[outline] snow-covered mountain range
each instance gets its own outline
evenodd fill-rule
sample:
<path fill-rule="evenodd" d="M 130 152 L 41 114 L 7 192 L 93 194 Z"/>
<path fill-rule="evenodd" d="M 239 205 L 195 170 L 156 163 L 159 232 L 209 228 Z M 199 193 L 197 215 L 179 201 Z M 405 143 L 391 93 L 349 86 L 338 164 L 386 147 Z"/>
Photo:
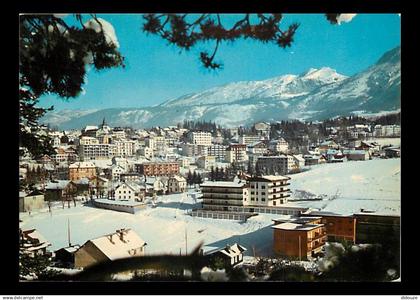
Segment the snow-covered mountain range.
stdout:
<path fill-rule="evenodd" d="M 99 124 L 104 117 L 111 126 L 130 126 L 136 128 L 173 125 L 186 119 L 191 120 L 210 120 L 225 126 L 247 125 L 260 121 L 268 122 L 292 119 L 319 120 L 337 116 L 356 114 L 370 114 L 387 111 L 400 110 L 401 95 L 400 62 L 400 46 L 387 52 L 371 67 L 351 77 L 339 74 L 331 68 L 311 69 L 301 75 L 285 75 L 261 81 L 246 81 L 236 82 L 169 100 L 157 106 L 140 108 L 116 108 L 96 110 L 86 112 L 69 110 L 49 113 L 41 121 L 57 126 L 62 129 L 79 128 L 89 124 Z"/>

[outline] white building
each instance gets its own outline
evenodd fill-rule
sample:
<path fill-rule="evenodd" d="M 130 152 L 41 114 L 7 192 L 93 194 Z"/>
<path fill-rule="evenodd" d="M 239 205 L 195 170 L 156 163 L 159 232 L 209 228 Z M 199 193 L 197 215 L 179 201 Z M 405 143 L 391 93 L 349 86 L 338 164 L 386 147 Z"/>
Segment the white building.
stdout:
<path fill-rule="evenodd" d="M 288 142 L 283 138 L 279 138 L 281 139 L 269 141 L 268 148 L 269 149 L 274 152 L 285 153 L 287 153 L 289 148 Z"/>
<path fill-rule="evenodd" d="M 141 186 L 133 182 L 122 182 L 115 190 L 115 195 L 114 193 L 115 200 L 125 200 L 142 202 L 144 199 L 144 194 L 145 196 L 144 190 Z"/>
<path fill-rule="evenodd" d="M 168 179 L 168 192 L 171 193 L 182 193 L 187 191 L 187 182 L 185 178 L 181 176 L 176 175 Z"/>
<path fill-rule="evenodd" d="M 120 181 L 121 177 L 121 174 L 123 174 L 127 171 L 122 166 L 118 165 L 113 165 L 111 169 L 112 179 L 114 181 Z"/>
<path fill-rule="evenodd" d="M 255 135 L 244 135 L 240 136 L 238 141 L 240 145 L 241 144 L 245 144 L 246 145 L 251 144 L 257 142 L 261 140 L 261 136 Z"/>
<path fill-rule="evenodd" d="M 79 149 L 79 154 L 81 158 L 81 159 L 85 160 L 104 159 L 108 159 L 116 155 L 117 152 L 116 145 L 112 144 L 88 144 L 86 145 L 81 145 Z"/>
<path fill-rule="evenodd" d="M 237 162 L 243 162 L 248 160 L 247 152 L 247 148 L 246 145 L 242 144 L 231 144 L 226 150 L 226 161 L 230 163 Z"/>
<path fill-rule="evenodd" d="M 130 140 L 116 140 L 113 142 L 116 146 L 116 152 L 118 156 L 125 157 L 133 157 L 137 149 L 136 145 L 136 141 Z"/>
<path fill-rule="evenodd" d="M 287 199 L 290 195 L 289 182 L 290 178 L 285 176 L 261 176 L 259 177 L 253 177 L 248 180 L 250 188 L 249 198 L 244 201 L 244 205 L 253 206 L 277 206 L 286 203 Z"/>
<path fill-rule="evenodd" d="M 212 142 L 212 134 L 209 132 L 196 132 L 190 131 L 187 136 L 189 140 L 190 143 L 198 145 L 211 146 Z"/>

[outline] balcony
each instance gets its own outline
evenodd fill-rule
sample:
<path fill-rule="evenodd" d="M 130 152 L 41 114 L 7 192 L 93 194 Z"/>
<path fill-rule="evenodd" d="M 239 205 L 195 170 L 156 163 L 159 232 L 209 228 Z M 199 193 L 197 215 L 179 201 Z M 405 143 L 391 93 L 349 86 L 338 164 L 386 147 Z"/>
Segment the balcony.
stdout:
<path fill-rule="evenodd" d="M 325 232 L 320 234 L 314 234 L 316 235 L 312 238 L 309 238 L 308 236 L 307 240 L 309 242 L 318 241 L 320 239 L 325 238 L 325 240 L 327 236 Z"/>

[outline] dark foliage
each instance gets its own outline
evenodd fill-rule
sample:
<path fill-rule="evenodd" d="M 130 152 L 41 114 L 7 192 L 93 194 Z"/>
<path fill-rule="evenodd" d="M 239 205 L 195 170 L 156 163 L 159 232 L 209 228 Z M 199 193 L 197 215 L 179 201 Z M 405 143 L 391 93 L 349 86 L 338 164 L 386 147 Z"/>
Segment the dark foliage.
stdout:
<path fill-rule="evenodd" d="M 45 108 L 36 107 L 40 96 L 48 94 L 54 94 L 66 99 L 78 96 L 82 92 L 82 88 L 85 82 L 86 68 L 88 64 L 97 70 L 123 66 L 123 59 L 115 44 L 107 42 L 103 31 L 98 32 L 85 26 L 80 15 L 75 16 L 80 23 L 80 27 L 67 25 L 63 20 L 52 15 L 20 15 L 19 22 L 20 26 L 19 53 L 19 119 L 20 127 L 19 144 L 22 149 L 26 148 L 36 159 L 43 154 L 52 154 L 53 150 L 49 139 L 38 123 L 39 119 L 48 111 L 54 108 Z M 91 15 L 101 27 L 102 25 L 95 15 Z"/>

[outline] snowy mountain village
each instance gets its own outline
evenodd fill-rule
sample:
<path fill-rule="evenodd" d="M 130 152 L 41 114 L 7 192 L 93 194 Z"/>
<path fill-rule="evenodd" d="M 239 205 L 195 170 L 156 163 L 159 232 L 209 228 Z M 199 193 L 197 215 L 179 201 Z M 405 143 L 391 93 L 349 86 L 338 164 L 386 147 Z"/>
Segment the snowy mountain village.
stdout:
<path fill-rule="evenodd" d="M 188 121 L 173 126 L 141 129 L 110 127 L 104 117 L 102 124 L 86 126 L 80 130 L 55 130 L 46 126 L 42 129 L 50 138 L 56 153 L 34 160 L 29 153 L 20 159 L 19 223 L 20 231 L 20 252 L 30 257 L 45 257 L 49 270 L 63 274 L 77 274 L 95 265 L 124 258 L 163 255 L 185 256 L 192 254 L 200 244 L 199 256 L 207 259 L 208 263 L 200 271 L 201 280 L 214 280 L 220 270 L 241 271 L 248 280 L 276 279 L 272 272 L 278 265 L 299 268 L 310 274 L 318 274 L 334 266 L 334 253 L 360 250 L 374 244 L 400 243 L 400 129 L 398 112 L 396 121 L 389 116 L 336 118 L 321 122 L 284 121 L 275 123 L 260 122 L 252 125 L 227 128 L 206 121 Z M 151 278 L 160 271 L 151 269 L 115 275 L 112 279 Z M 399 270 L 390 267 L 387 274 L 389 281 L 397 279 Z M 38 274 L 24 274 L 23 280 L 37 279 Z M 188 278 L 188 272 L 182 269 L 181 278 Z"/>

